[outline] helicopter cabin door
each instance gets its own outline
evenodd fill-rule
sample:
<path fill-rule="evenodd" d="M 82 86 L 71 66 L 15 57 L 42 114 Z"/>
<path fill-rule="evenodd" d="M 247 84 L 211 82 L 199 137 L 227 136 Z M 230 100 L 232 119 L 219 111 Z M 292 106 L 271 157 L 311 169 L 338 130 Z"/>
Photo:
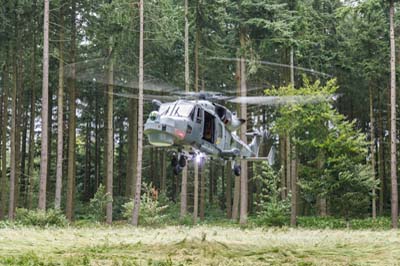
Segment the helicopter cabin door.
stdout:
<path fill-rule="evenodd" d="M 214 144 L 215 138 L 215 118 L 213 115 L 206 111 L 204 111 L 204 118 L 203 135 L 203 139 L 213 144 Z"/>

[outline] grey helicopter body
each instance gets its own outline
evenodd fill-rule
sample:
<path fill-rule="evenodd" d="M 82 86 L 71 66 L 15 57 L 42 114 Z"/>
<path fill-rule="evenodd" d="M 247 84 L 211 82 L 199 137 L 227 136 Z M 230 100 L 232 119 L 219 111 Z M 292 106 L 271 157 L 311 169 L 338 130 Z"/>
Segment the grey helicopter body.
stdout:
<path fill-rule="evenodd" d="M 179 100 L 172 102 L 162 103 L 156 100 L 152 100 L 157 110 L 151 112 L 144 126 L 144 133 L 147 137 L 151 145 L 158 147 L 176 147 L 179 152 L 177 156 L 172 158 L 172 163 L 177 174 L 186 164 L 186 160 L 192 160 L 203 153 L 212 158 L 220 158 L 224 160 L 236 161 L 242 159 L 249 160 L 258 156 L 258 151 L 264 135 L 258 131 L 250 133 L 253 137 L 251 143 L 247 144 L 238 137 L 235 132 L 241 125 L 245 123 L 245 120 L 238 118 L 236 114 L 220 104 L 214 103 L 207 100 Z M 235 174 L 240 174 L 240 169 L 237 165 L 233 167 Z"/>

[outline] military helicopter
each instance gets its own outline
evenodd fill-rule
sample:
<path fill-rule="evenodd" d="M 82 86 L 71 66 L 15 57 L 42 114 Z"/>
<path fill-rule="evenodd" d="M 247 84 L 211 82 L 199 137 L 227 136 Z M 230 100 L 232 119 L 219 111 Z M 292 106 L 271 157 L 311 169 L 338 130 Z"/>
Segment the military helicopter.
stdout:
<path fill-rule="evenodd" d="M 148 79 L 145 83 L 146 90 L 160 92 L 166 91 L 175 96 L 161 95 L 145 95 L 145 100 L 151 100 L 153 107 L 144 126 L 144 133 L 147 137 L 150 145 L 157 147 L 168 147 L 174 150 L 171 157 L 171 164 L 173 168 L 174 174 L 179 174 L 189 161 L 199 161 L 205 157 L 216 158 L 232 162 L 232 169 L 236 177 L 240 175 L 240 160 L 268 160 L 268 157 L 259 158 L 258 154 L 261 143 L 271 137 L 267 129 L 259 128 L 247 133 L 252 139 L 248 145 L 235 132 L 247 121 L 226 107 L 227 102 L 241 104 L 274 106 L 303 103 L 316 103 L 328 100 L 332 95 L 304 96 L 250 96 L 244 97 L 226 96 L 218 92 L 182 93 L 179 89 L 164 83 L 158 82 L 153 79 Z M 91 64 L 96 66 L 93 71 L 88 72 L 87 61 L 84 65 L 86 72 L 79 70 L 77 79 L 107 84 L 109 82 L 105 77 L 106 64 L 101 61 L 92 61 Z M 118 86 L 136 88 L 130 82 L 122 76 L 118 78 L 114 77 L 114 84 Z M 136 94 L 112 92 L 113 95 L 131 98 L 137 98 Z M 225 104 L 217 103 L 222 100 Z M 161 103 L 160 99 L 166 101 Z"/>
<path fill-rule="evenodd" d="M 233 161 L 233 171 L 236 176 L 240 175 L 240 165 L 237 161 L 244 160 L 267 160 L 268 158 L 258 158 L 259 148 L 262 141 L 270 137 L 268 130 L 261 128 L 245 134 L 252 137 L 251 143 L 247 144 L 236 135 L 236 130 L 247 121 L 238 117 L 236 113 L 231 111 L 226 107 L 213 101 L 216 99 L 223 99 L 228 102 L 264 105 L 273 105 L 296 103 L 313 103 L 326 100 L 326 96 L 289 96 L 285 97 L 269 96 L 247 97 L 229 97 L 201 92 L 196 100 L 181 99 L 171 102 L 162 103 L 154 98 L 152 102 L 155 110 L 151 112 L 144 126 L 144 133 L 147 137 L 150 144 L 156 147 L 177 147 L 178 153 L 174 153 L 171 160 L 171 164 L 174 168 L 174 173 L 177 174 L 186 166 L 186 161 L 201 157 L 205 155 L 214 158 L 219 158 L 226 161 Z"/>

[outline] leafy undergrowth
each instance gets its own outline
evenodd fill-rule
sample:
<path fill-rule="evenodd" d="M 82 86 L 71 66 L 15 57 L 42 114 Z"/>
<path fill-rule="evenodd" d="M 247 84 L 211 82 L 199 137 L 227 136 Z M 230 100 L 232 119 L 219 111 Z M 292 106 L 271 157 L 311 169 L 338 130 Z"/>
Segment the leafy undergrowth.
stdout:
<path fill-rule="evenodd" d="M 49 228 L 45 229 L 35 228 L 10 228 L 0 229 L 0 265 L 18 265 L 22 266 L 35 265 L 192 265 L 398 265 L 400 258 L 400 231 L 384 231 L 317 230 L 290 229 L 286 228 L 264 230 L 259 228 L 247 229 L 212 226 L 197 226 L 189 227 L 175 226 L 158 229 L 154 228 L 135 228 L 126 226 L 114 227 L 100 226 L 96 228 Z"/>

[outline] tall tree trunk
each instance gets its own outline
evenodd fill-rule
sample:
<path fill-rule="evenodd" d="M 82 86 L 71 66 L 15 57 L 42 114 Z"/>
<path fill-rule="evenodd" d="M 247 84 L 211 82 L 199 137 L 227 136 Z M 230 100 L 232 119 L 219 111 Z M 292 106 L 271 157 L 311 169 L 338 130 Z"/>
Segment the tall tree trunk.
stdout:
<path fill-rule="evenodd" d="M 280 185 L 281 189 L 281 196 L 282 200 L 285 200 L 287 197 L 287 192 L 288 188 L 286 182 L 286 138 L 284 135 L 280 135 L 279 138 L 280 157 L 281 171 Z"/>
<path fill-rule="evenodd" d="M 9 200 L 8 219 L 12 221 L 15 215 L 15 191 L 17 175 L 16 170 L 16 154 L 17 154 L 16 150 L 17 148 L 16 143 L 17 139 L 16 135 L 17 117 L 17 66 L 16 57 L 15 55 L 16 51 L 14 48 L 14 56 L 13 79 L 13 87 L 11 96 L 12 98 L 12 103 L 11 107 L 12 115 L 11 119 L 10 146 L 10 181 Z"/>
<path fill-rule="evenodd" d="M 28 125 L 28 116 L 29 110 L 27 107 L 30 105 L 25 105 L 27 106 L 24 106 L 25 111 L 23 120 L 22 133 L 22 139 L 21 160 L 20 166 L 21 172 L 21 177 L 22 179 L 20 183 L 20 187 L 19 191 L 22 196 L 21 205 L 25 207 L 26 199 L 27 195 L 25 193 L 26 189 L 28 185 L 28 180 L 26 168 L 26 153 L 27 145 Z"/>
<path fill-rule="evenodd" d="M 381 100 L 380 99 L 378 118 L 377 124 L 378 128 L 378 171 L 380 183 L 379 196 L 379 215 L 383 215 L 384 209 L 384 203 L 385 181 L 386 172 L 385 174 L 384 150 L 383 128 L 382 109 Z"/>
<path fill-rule="evenodd" d="M 213 189 L 215 175 L 214 168 L 214 162 L 215 161 L 211 160 L 209 162 L 209 192 L 208 190 L 209 198 L 209 203 L 212 204 L 213 202 L 213 197 L 214 187 Z"/>
<path fill-rule="evenodd" d="M 118 183 L 117 192 L 119 196 L 122 196 L 123 194 L 122 189 L 123 185 L 122 181 L 124 176 L 124 169 L 123 171 L 124 161 L 125 159 L 123 154 L 124 152 L 124 131 L 123 118 L 122 115 L 119 119 L 119 136 L 118 155 Z"/>
<path fill-rule="evenodd" d="M 66 211 L 66 215 L 67 219 L 71 221 L 73 218 L 74 200 L 76 169 L 75 155 L 76 137 L 76 100 L 75 83 L 76 69 L 74 63 L 71 68 L 70 92 L 69 107 L 68 136 L 69 134 L 68 143 L 68 160 L 67 183 L 67 192 Z M 76 60 L 76 4 L 75 0 L 72 0 L 72 22 L 71 57 L 73 64 Z"/>
<path fill-rule="evenodd" d="M 234 189 L 234 193 L 232 211 L 232 219 L 236 221 L 239 217 L 239 213 L 240 193 L 240 176 L 235 176 Z M 241 88 L 241 62 L 238 60 L 236 64 L 236 80 L 237 92 L 238 96 L 240 96 Z M 239 50 L 238 53 L 239 55 Z"/>
<path fill-rule="evenodd" d="M 95 187 L 93 191 L 93 195 L 97 190 L 100 184 L 100 166 L 101 168 L 100 161 L 101 163 L 100 155 L 101 151 L 100 150 L 100 111 L 99 104 L 98 95 L 96 95 L 95 100 L 95 112 L 96 110 L 95 117 L 95 167 Z"/>
<path fill-rule="evenodd" d="M 201 169 L 200 178 L 200 198 L 199 215 L 201 220 L 204 220 L 205 216 L 205 208 L 206 186 L 205 182 L 206 176 L 206 169 L 205 164 L 206 166 L 206 162 L 203 158 L 201 164 L 202 165 Z"/>
<path fill-rule="evenodd" d="M 185 91 L 188 92 L 189 90 L 190 83 L 189 76 L 189 31 L 188 10 L 188 0 L 184 0 L 184 6 L 185 28 L 185 41 L 184 39 L 185 47 L 185 81 Z M 187 211 L 187 182 L 188 174 L 187 167 L 185 167 L 182 172 L 181 193 L 181 202 L 180 215 L 181 219 L 186 215 Z"/>
<path fill-rule="evenodd" d="M 293 45 L 291 45 L 290 50 L 290 82 L 293 87 L 295 86 L 294 73 L 294 50 Z"/>
<path fill-rule="evenodd" d="M 197 162 L 194 162 L 194 201 L 193 219 L 193 223 L 195 224 L 197 223 L 199 202 L 199 183 L 198 179 L 199 173 L 199 167 Z"/>
<path fill-rule="evenodd" d="M 57 109 L 57 154 L 56 177 L 55 204 L 55 209 L 60 209 L 61 203 L 62 182 L 63 166 L 63 132 L 64 128 L 63 121 L 63 114 L 64 81 L 64 26 L 64 21 L 63 6 L 60 9 L 60 29 L 59 36 L 60 40 L 59 45 L 59 81 L 58 86 Z M 60 5 L 62 6 L 63 1 Z"/>
<path fill-rule="evenodd" d="M 3 70 L 3 75 L 2 79 L 3 83 L 3 89 L 4 93 L 2 99 L 3 101 L 2 108 L 3 106 L 1 118 L 2 119 L 1 136 L 1 144 L 2 142 L 1 151 L 1 163 L 2 169 L 1 173 L 0 190 L 0 220 L 4 220 L 6 213 L 6 205 L 7 197 L 6 193 L 7 165 L 7 138 L 6 133 L 7 135 L 8 115 L 8 84 L 5 83 L 8 81 L 8 73 L 7 75 L 8 70 L 6 65 Z"/>
<path fill-rule="evenodd" d="M 227 214 L 227 218 L 230 219 L 232 218 L 232 170 L 228 161 L 225 167 L 227 169 L 225 170 L 226 180 L 226 204 Z"/>
<path fill-rule="evenodd" d="M 143 0 L 139 0 L 140 25 L 139 53 L 139 96 L 138 103 L 139 107 L 138 114 L 138 149 L 137 166 L 136 189 L 135 194 L 134 207 L 132 217 L 132 223 L 134 226 L 138 226 L 139 220 L 140 198 L 141 193 L 142 171 L 143 136 L 143 89 L 144 85 L 143 78 L 144 80 L 143 55 L 143 41 L 144 27 Z"/>
<path fill-rule="evenodd" d="M 240 219 L 240 224 L 247 224 L 248 200 L 248 166 L 247 161 L 243 160 L 242 159 L 241 163 L 241 182 Z M 241 63 L 240 69 L 241 73 L 240 78 L 241 76 L 240 97 L 247 97 L 247 88 L 246 81 L 247 83 L 246 72 L 246 67 L 245 58 L 242 53 L 240 60 L 240 65 Z M 247 139 L 246 134 L 247 129 L 246 127 L 246 123 L 241 126 L 240 132 L 241 140 L 245 143 L 247 143 Z M 240 33 L 240 42 L 242 50 L 246 49 L 245 48 L 246 42 L 245 37 L 246 39 L 246 32 L 242 29 Z M 240 113 L 242 118 L 247 120 L 247 106 L 244 104 L 242 104 Z"/>
<path fill-rule="evenodd" d="M 131 99 L 129 103 L 129 110 L 131 110 L 128 115 L 128 122 L 129 124 L 127 140 L 128 138 L 128 158 L 127 167 L 126 188 L 125 195 L 129 198 L 133 197 L 135 194 L 136 183 L 137 161 L 138 127 L 137 119 L 138 115 L 138 103 L 136 99 Z"/>
<path fill-rule="evenodd" d="M 91 184 L 91 136 L 91 122 L 87 120 L 86 125 L 85 148 L 85 167 L 84 171 L 85 171 L 84 175 L 83 188 L 83 201 L 87 202 L 90 198 Z M 90 106 L 90 103 L 87 104 Z"/>
<path fill-rule="evenodd" d="M 297 169 L 298 163 L 296 153 L 296 146 L 292 144 L 292 150 L 291 167 L 291 215 L 290 224 L 292 227 L 296 226 L 297 222 L 297 209 L 298 201 L 297 197 L 298 193 L 297 182 L 298 177 L 297 174 Z"/>
<path fill-rule="evenodd" d="M 113 130 L 114 132 L 113 121 L 113 92 L 114 68 L 112 56 L 112 47 L 113 39 L 114 38 L 110 37 L 110 43 L 109 54 L 110 62 L 108 68 L 108 75 L 107 98 L 107 123 L 106 127 L 107 133 L 107 146 L 106 159 L 107 165 L 106 170 L 107 168 L 106 177 L 106 192 L 112 199 L 113 195 L 113 175 L 114 153 L 114 137 Z M 112 224 L 112 201 L 108 201 L 106 208 L 106 220 L 107 224 Z"/>
<path fill-rule="evenodd" d="M 327 201 L 326 196 L 318 196 L 317 199 L 317 206 L 319 210 L 319 215 L 322 217 L 326 217 L 327 215 Z M 323 152 L 319 152 L 317 159 L 317 168 L 322 174 L 324 163 L 324 156 Z"/>
<path fill-rule="evenodd" d="M 394 6 L 394 0 L 390 0 L 390 65 L 390 79 L 391 83 L 390 94 L 390 132 L 391 148 L 390 150 L 391 154 L 391 158 L 390 162 L 391 166 L 391 206 L 392 228 L 397 229 L 398 227 L 398 197 L 397 174 L 397 158 L 396 151 L 397 153 L 396 144 L 397 139 L 396 132 L 396 117 L 397 119 L 396 110 L 396 83 L 395 60 L 395 51 L 394 16 L 395 11 Z"/>
<path fill-rule="evenodd" d="M 166 169 L 167 171 L 166 159 L 167 155 L 165 150 L 163 149 L 162 148 L 161 155 L 162 157 L 161 162 L 162 164 L 160 186 L 161 193 L 167 194 L 166 193 L 166 176 L 167 174 Z"/>
<path fill-rule="evenodd" d="M 291 146 L 290 139 L 289 135 L 285 135 L 285 149 L 286 147 L 285 153 L 286 159 L 285 157 L 286 167 L 286 194 L 287 196 L 290 191 L 291 193 L 291 175 L 292 177 L 291 170 Z"/>
<path fill-rule="evenodd" d="M 195 225 L 197 222 L 198 213 L 199 205 L 199 163 L 202 163 L 196 159 L 194 162 L 194 194 L 194 204 L 193 221 Z M 195 77 L 194 86 L 195 92 L 199 92 L 199 54 L 200 38 L 200 34 L 199 25 L 196 25 L 196 30 L 195 49 L 194 53 L 195 61 Z"/>
<path fill-rule="evenodd" d="M 36 38 L 36 29 L 34 26 L 33 33 L 33 41 L 32 68 L 31 80 L 32 84 L 31 92 L 30 113 L 30 118 L 29 141 L 29 148 L 28 171 L 28 175 L 29 179 L 28 183 L 28 188 L 27 203 L 28 209 L 32 209 L 32 205 L 34 178 L 33 174 L 34 170 L 34 166 L 35 140 L 34 141 L 35 133 L 35 117 L 36 95 L 36 88 L 35 84 L 36 72 L 36 55 L 37 51 Z M 34 10 L 36 10 L 36 0 L 34 0 Z"/>
<path fill-rule="evenodd" d="M 43 74 L 42 97 L 42 128 L 41 135 L 42 133 L 41 150 L 40 175 L 39 199 L 38 208 L 44 211 L 46 208 L 46 191 L 47 181 L 48 159 L 48 111 L 48 104 L 49 100 L 48 97 L 49 93 L 48 84 L 49 50 L 49 0 L 44 0 L 44 31 L 43 66 Z"/>
<path fill-rule="evenodd" d="M 375 122 L 374 113 L 372 88 L 370 84 L 369 91 L 370 111 L 370 139 L 371 137 L 370 144 L 370 150 L 372 174 L 374 181 L 375 179 L 376 174 L 375 170 L 376 166 L 375 155 Z M 372 218 L 375 219 L 376 217 L 376 193 L 375 186 L 372 190 Z"/>

